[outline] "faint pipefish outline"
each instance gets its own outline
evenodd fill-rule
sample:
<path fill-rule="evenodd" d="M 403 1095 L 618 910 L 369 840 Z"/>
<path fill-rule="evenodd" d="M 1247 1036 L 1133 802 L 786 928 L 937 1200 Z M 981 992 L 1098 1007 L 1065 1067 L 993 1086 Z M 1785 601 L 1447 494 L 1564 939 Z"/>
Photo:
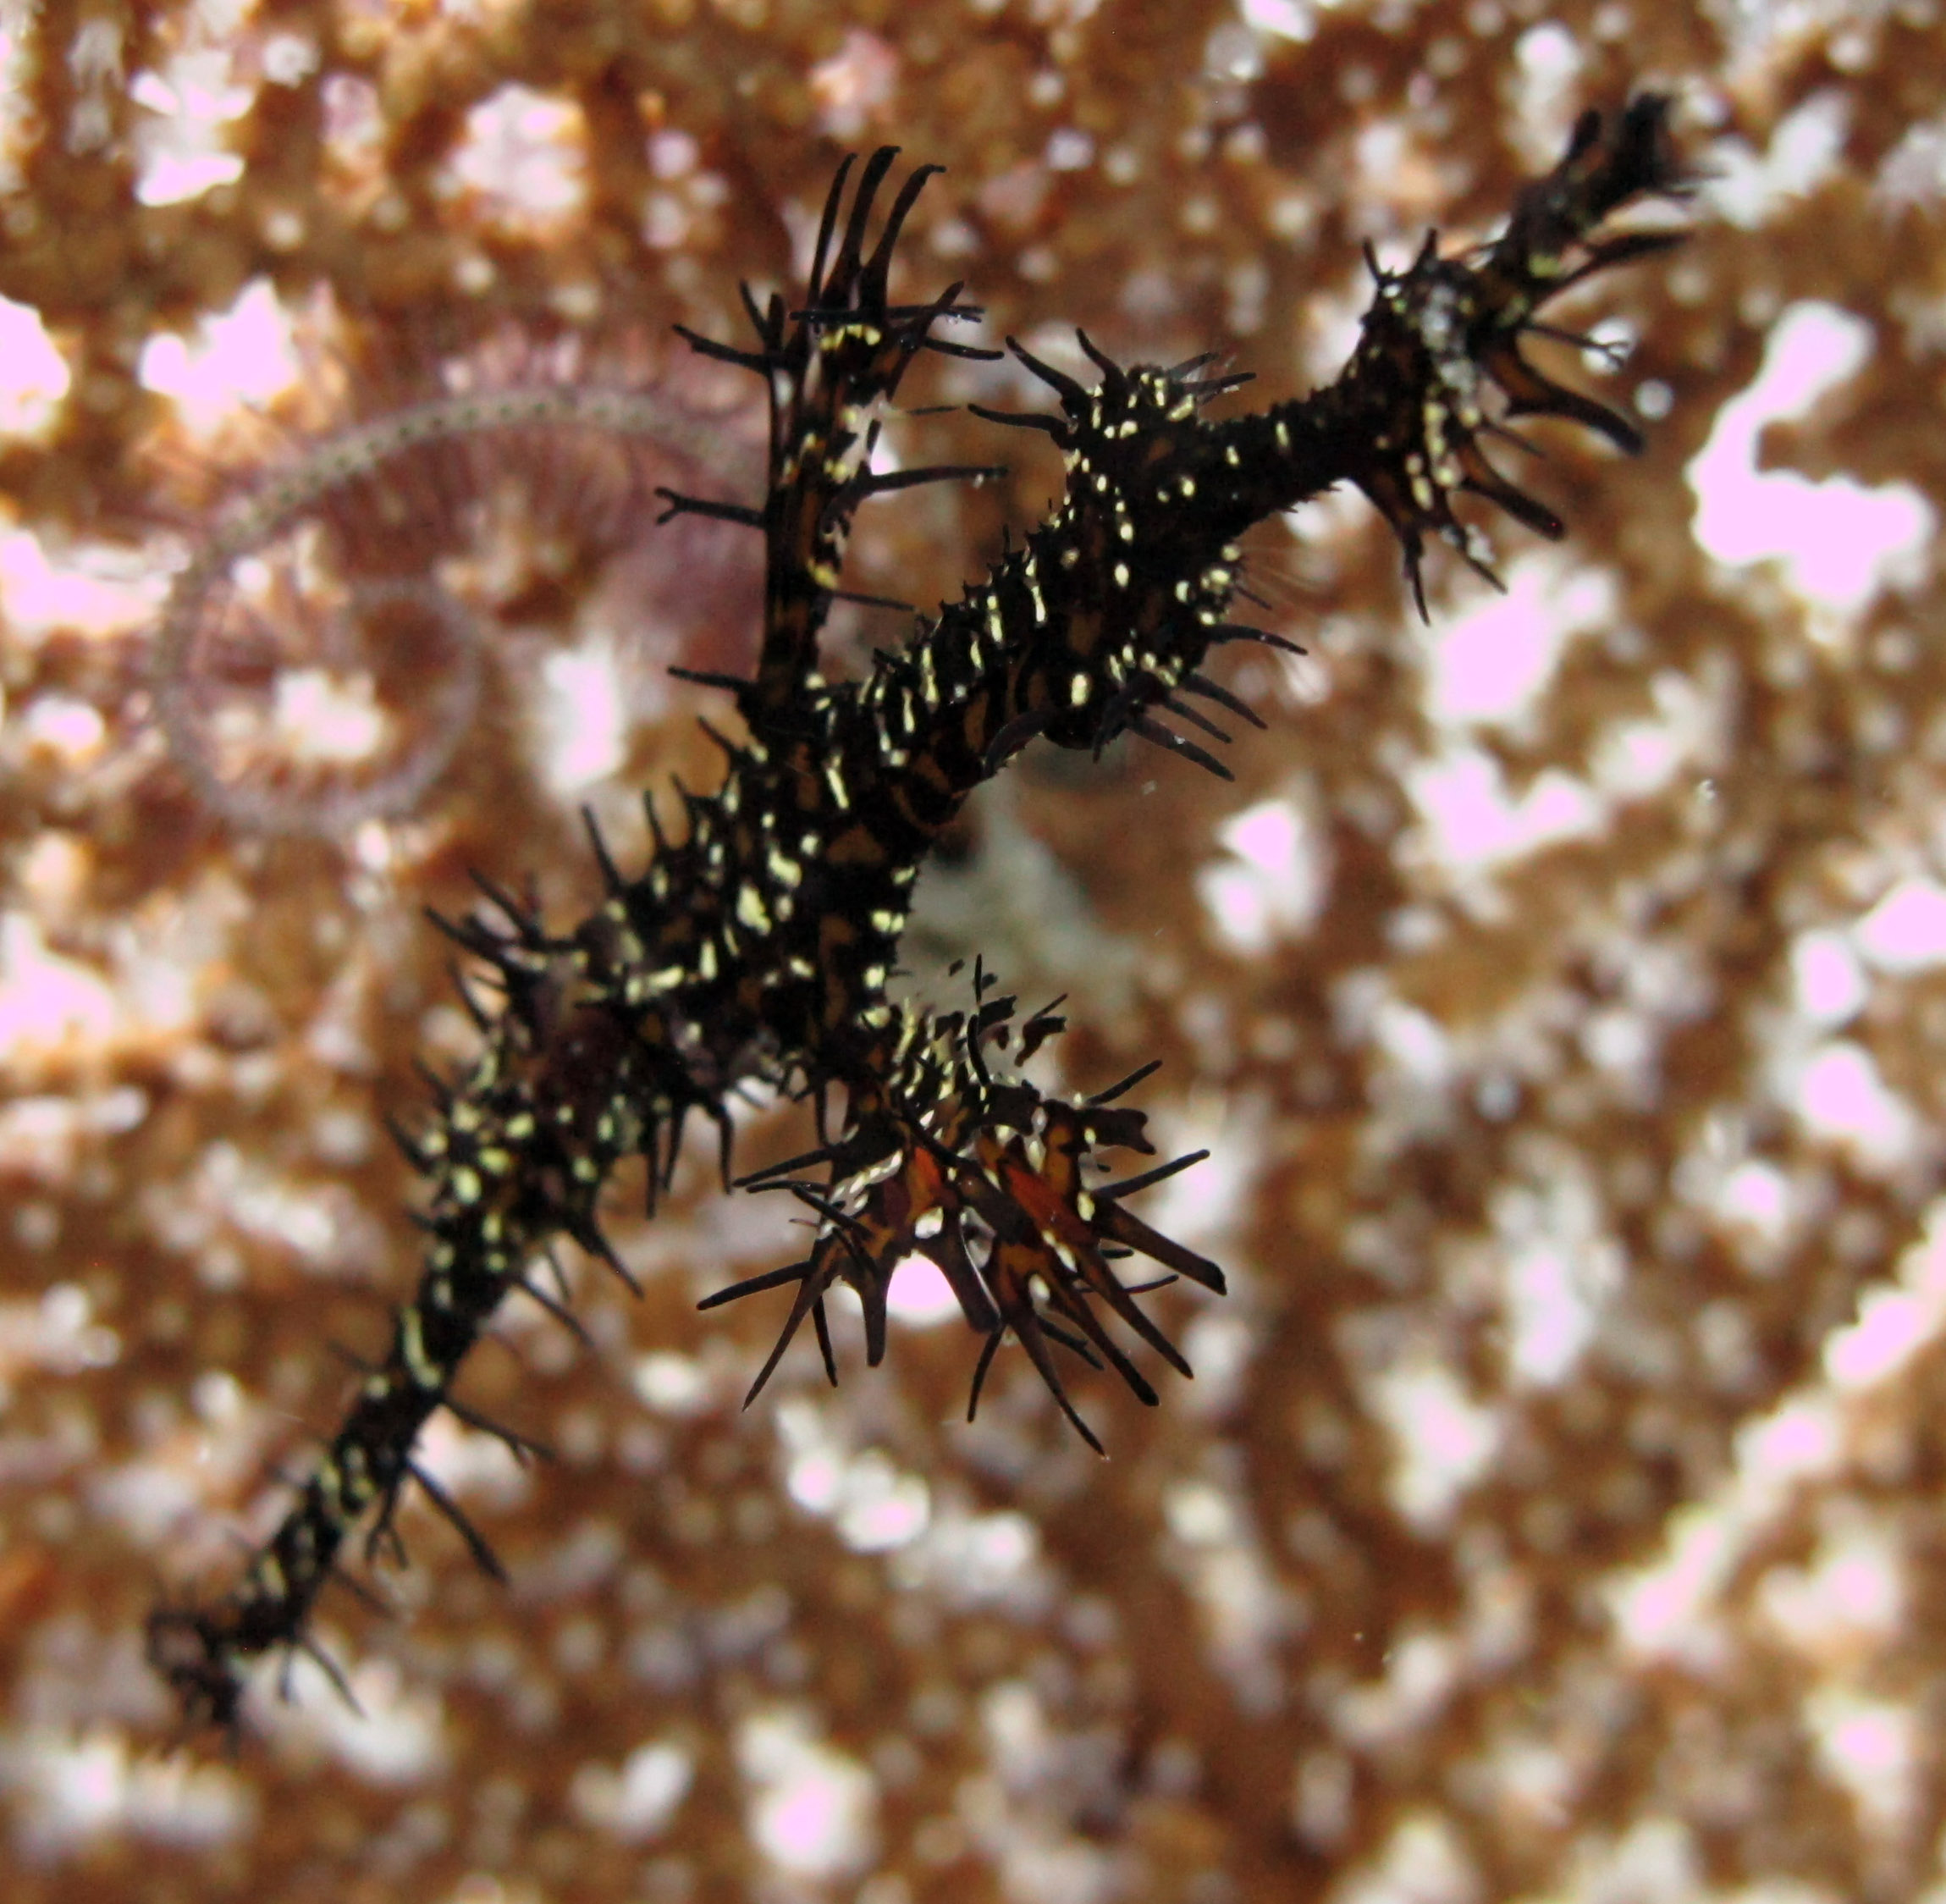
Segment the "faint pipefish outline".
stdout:
<path fill-rule="evenodd" d="M 361 784 L 327 793 L 282 793 L 223 779 L 207 757 L 195 699 L 194 645 L 210 609 L 231 588 L 231 568 L 308 516 L 318 516 L 333 493 L 380 477 L 386 465 L 415 450 L 508 433 L 545 432 L 605 434 L 626 444 L 642 443 L 703 467 L 721 450 L 731 412 L 714 415 L 672 399 L 664 390 L 563 381 L 448 392 L 331 430 L 255 477 L 246 490 L 219 505 L 171 585 L 157 621 L 150 682 L 157 718 L 173 761 L 205 804 L 234 826 L 263 836 L 333 837 L 371 819 L 396 819 L 411 809 L 450 765 L 477 712 L 487 647 L 476 615 L 436 583 L 398 578 L 353 586 L 431 607 L 458 655 L 459 682 L 439 724 L 394 767 Z"/>

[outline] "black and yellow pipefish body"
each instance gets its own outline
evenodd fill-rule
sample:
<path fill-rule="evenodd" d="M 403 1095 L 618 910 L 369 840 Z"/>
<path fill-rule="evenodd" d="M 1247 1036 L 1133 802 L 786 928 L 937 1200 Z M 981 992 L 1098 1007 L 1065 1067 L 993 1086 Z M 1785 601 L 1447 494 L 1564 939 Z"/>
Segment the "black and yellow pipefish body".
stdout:
<path fill-rule="evenodd" d="M 982 1341 L 973 1402 L 998 1344 L 1012 1333 L 1083 1438 L 1053 1359 L 1056 1347 L 1113 1368 L 1146 1403 L 1157 1395 L 1107 1325 L 1116 1320 L 1184 1375 L 1188 1367 L 1114 1267 L 1133 1254 L 1220 1294 L 1221 1272 L 1134 1217 L 1126 1200 L 1196 1157 L 1092 1188 L 1083 1175 L 1105 1148 L 1149 1152 L 1142 1114 L 1115 1101 L 1152 1066 L 1089 1101 L 1051 1099 L 991 1059 L 1023 1062 L 1062 1022 L 1047 1011 L 1023 1021 L 977 972 L 971 1010 L 933 1015 L 886 993 L 920 864 L 970 792 L 1032 738 L 1092 750 L 1125 731 L 1223 771 L 1178 726 L 1212 726 L 1192 701 L 1256 718 L 1201 671 L 1212 648 L 1239 638 L 1288 643 L 1229 621 L 1243 531 L 1342 482 L 1361 488 L 1399 534 L 1414 588 L 1428 535 L 1483 566 L 1483 548 L 1452 506 L 1470 491 L 1552 538 L 1561 522 L 1494 468 L 1482 444 L 1512 415 L 1555 415 L 1635 447 L 1624 419 L 1534 369 L 1519 348 L 1546 302 L 1590 273 L 1673 242 L 1666 232 L 1595 235 L 1611 212 L 1641 196 L 1682 190 L 1662 98 L 1644 96 L 1610 119 L 1585 116 L 1561 164 L 1521 194 L 1504 235 L 1474 254 L 1442 257 L 1431 241 L 1406 271 L 1381 272 L 1353 360 L 1336 382 L 1308 397 L 1220 421 L 1205 410 L 1244 378 L 1115 364 L 1082 340 L 1100 375 L 1090 388 L 1011 347 L 1056 394 L 1055 413 L 993 418 L 1044 432 L 1064 453 L 1066 494 L 1026 541 L 860 683 L 826 683 L 816 654 L 856 506 L 884 491 L 984 470 L 874 471 L 874 416 L 921 350 L 980 355 L 934 332 L 973 312 L 952 286 L 928 305 L 892 304 L 888 271 L 901 226 L 933 167 L 910 174 L 868 251 L 872 207 L 896 153 L 874 153 L 846 204 L 849 161 L 831 190 L 803 306 L 749 304 L 757 347 L 690 341 L 764 378 L 770 396 L 769 484 L 761 508 L 670 495 L 670 508 L 745 522 L 765 537 L 764 642 L 753 678 L 728 682 L 746 729 L 716 793 L 686 796 L 688 830 L 626 877 L 594 840 L 609 891 L 595 914 L 562 936 L 518 899 L 490 888 L 491 911 L 448 925 L 493 986 L 474 1006 L 482 1052 L 402 1144 L 427 1185 L 422 1279 L 284 1522 L 224 1597 L 152 1616 L 150 1654 L 196 1719 L 234 1725 L 250 1662 L 275 1647 L 306 1647 L 309 1612 L 356 1526 L 383 1541 L 405 1482 L 417 1482 L 490 1568 L 487 1548 L 412 1456 L 420 1429 L 439 1406 L 475 1421 L 450 1393 L 458 1369 L 503 1300 L 521 1292 L 565 1315 L 533 1268 L 563 1234 L 621 1269 L 601 1237 L 596 1200 L 619 1162 L 645 1157 L 652 1190 L 666 1184 L 686 1118 L 698 1112 L 728 1140 L 727 1092 L 751 1078 L 844 1106 L 841 1127 L 815 1151 L 745 1182 L 794 1191 L 820 1220 L 810 1257 L 714 1294 L 704 1307 L 773 1287 L 795 1290 L 785 1326 L 752 1397 L 808 1316 L 833 1368 L 824 1295 L 842 1278 L 863 1299 L 868 1360 L 882 1356 L 891 1269 L 916 1251 L 940 1267 Z"/>

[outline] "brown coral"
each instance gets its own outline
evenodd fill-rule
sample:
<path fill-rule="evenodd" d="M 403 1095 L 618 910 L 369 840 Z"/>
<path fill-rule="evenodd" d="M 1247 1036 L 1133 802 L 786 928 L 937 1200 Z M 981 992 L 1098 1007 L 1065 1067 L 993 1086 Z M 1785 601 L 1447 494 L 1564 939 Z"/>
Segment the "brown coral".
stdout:
<path fill-rule="evenodd" d="M 0 449 L 8 1210 L 1 1421 L 10 1896 L 1911 1896 L 1938 1879 L 1938 584 L 1925 553 L 1881 582 L 1716 533 L 1685 475 L 1707 445 L 1774 513 L 1802 479 L 1938 507 L 1941 91 L 1937 9 L 1738 15 L 1733 28 L 1692 8 L 280 6 L 248 15 L 54 4 L 9 19 L 0 290 L 58 354 Z M 578 1298 L 597 1351 L 541 1328 L 489 1352 L 468 1398 L 554 1443 L 563 1460 L 532 1486 L 457 1435 L 438 1459 L 514 1576 L 508 1594 L 416 1512 L 390 1624 L 342 1604 L 333 1616 L 371 1717 L 351 1721 L 314 1680 L 236 1762 L 158 1757 L 170 1715 L 136 1653 L 156 1577 L 228 1564 L 205 1530 L 234 1510 L 254 1528 L 279 1504 L 261 1468 L 340 1399 L 325 1341 L 377 1330 L 408 1271 L 376 1114 L 406 1101 L 410 1057 L 451 1041 L 439 954 L 416 908 L 457 903 L 462 868 L 581 906 L 593 870 L 533 764 L 517 690 L 438 800 L 346 842 L 253 842 L 226 832 L 163 762 L 143 696 L 166 563 L 156 468 L 185 433 L 141 375 L 144 346 L 230 308 L 261 278 L 294 310 L 320 285 L 367 328 L 436 354 L 592 325 L 731 333 L 736 279 L 784 284 L 838 146 L 891 137 L 951 168 L 925 227 L 948 277 L 965 276 L 1004 330 L 1048 356 L 1078 322 L 1123 359 L 1232 343 L 1266 381 L 1296 388 L 1340 354 L 1360 240 L 1402 264 L 1434 224 L 1491 218 L 1574 110 L 1646 82 L 1677 87 L 1722 172 L 1718 218 L 1662 280 L 1624 293 L 1632 354 L 1612 389 L 1651 422 L 1637 465 L 1549 439 L 1578 566 L 1509 565 L 1513 596 L 1560 637 L 1510 694 L 1470 670 L 1519 621 L 1431 562 L 1434 627 L 1410 623 L 1389 540 L 1364 516 L 1299 519 L 1252 560 L 1313 658 L 1261 671 L 1238 789 L 1140 763 L 1012 787 L 973 828 L 958 869 L 928 877 L 974 901 L 978 944 L 1029 998 L 1094 981 L 1062 1057 L 1078 1087 L 1155 1050 L 1181 1093 L 1171 1137 L 1232 1175 L 1169 1220 L 1218 1244 L 1238 1296 L 1186 1344 L 1191 1404 L 1152 1412 L 1091 1388 L 1113 1461 L 1068 1445 L 1036 1384 L 1003 1360 L 963 1427 L 964 1352 L 904 1328 L 889 1375 L 833 1397 L 788 1365 L 748 1416 L 736 1412 L 763 1330 L 690 1312 L 733 1266 L 780 1260 L 790 1245 L 697 1162 L 690 1202 L 624 1242 L 649 1298 Z M 859 549 L 859 587 L 925 603 L 970 571 L 1052 486 L 1023 459 L 1010 494 L 882 505 Z M 1866 345 L 1809 412 L 1762 435 L 1728 406 L 1790 346 Z M 694 745 L 686 713 L 647 707 L 591 792 L 615 814 Z M 576 651 L 593 574 L 540 604 L 534 672 Z M 1467 856 L 1436 817 L 1473 789 L 1505 795 L 1499 850 Z M 993 433 L 958 419 L 927 424 L 926 458 L 986 461 Z"/>

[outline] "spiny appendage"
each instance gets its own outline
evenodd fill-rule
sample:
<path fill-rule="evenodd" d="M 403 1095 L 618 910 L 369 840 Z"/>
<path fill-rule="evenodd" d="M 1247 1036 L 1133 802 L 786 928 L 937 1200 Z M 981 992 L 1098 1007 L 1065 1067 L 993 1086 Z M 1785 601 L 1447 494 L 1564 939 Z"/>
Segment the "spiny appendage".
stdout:
<path fill-rule="evenodd" d="M 929 1259 L 948 1280 L 970 1327 L 984 1338 L 968 1405 L 970 1421 L 998 1345 L 1009 1332 L 1020 1342 L 1070 1422 L 1097 1454 L 1103 1447 L 1069 1400 L 1051 1351 L 1058 1345 L 1093 1367 L 1111 1366 L 1145 1405 L 1156 1405 L 1157 1392 L 1105 1327 L 1099 1304 L 1186 1377 L 1188 1363 L 1139 1305 L 1137 1298 L 1183 1276 L 1220 1294 L 1226 1286 L 1219 1267 L 1136 1218 L 1123 1200 L 1207 1156 L 1198 1151 L 1136 1176 L 1091 1188 L 1083 1178 L 1100 1149 L 1123 1148 L 1153 1156 L 1143 1112 L 1113 1102 L 1156 1068 L 1150 1064 L 1094 1097 L 1073 1102 L 1049 1097 L 1028 1081 L 995 1076 L 984 1046 L 1006 1047 L 1012 1033 L 1015 999 L 983 996 L 989 980 L 975 978 L 981 1001 L 972 1014 L 903 1013 L 878 1080 L 861 1082 L 846 1132 L 838 1140 L 742 1180 L 748 1187 L 788 1189 L 817 1215 L 820 1230 L 809 1258 L 744 1281 L 703 1300 L 705 1310 L 774 1287 L 797 1285 L 784 1329 L 745 1398 L 747 1406 L 766 1384 L 808 1314 L 812 1320 L 829 1379 L 837 1381 L 824 1297 L 842 1279 L 863 1304 L 868 1364 L 877 1366 L 885 1349 L 887 1294 L 896 1265 L 913 1254 Z M 1049 1006 L 1019 1025 L 1017 1059 L 1023 1063 L 1065 1024 Z M 1152 1283 L 1123 1283 L 1112 1264 L 1138 1253 L 1169 1272 Z M 828 1174 L 815 1182 L 796 1173 L 822 1164 Z"/>
<path fill-rule="evenodd" d="M 673 1169 L 674 1127 L 699 1096 L 673 1053 L 644 1041 L 641 1026 L 575 988 L 566 946 L 547 936 L 532 908 L 488 885 L 499 915 L 439 922 L 486 969 L 499 996 L 490 1008 L 460 985 L 483 1035 L 482 1053 L 458 1079 L 428 1077 L 437 1104 L 420 1129 L 394 1129 L 401 1150 L 427 1184 L 423 1273 L 413 1299 L 397 1312 L 387 1355 L 377 1366 L 359 1365 L 359 1386 L 340 1427 L 281 1523 L 229 1593 L 201 1605 L 160 1607 L 148 1623 L 149 1658 L 180 1697 L 190 1723 L 236 1726 L 250 1664 L 272 1650 L 307 1652 L 347 1691 L 307 1631 L 315 1600 L 333 1578 L 370 1598 L 340 1565 L 343 1546 L 368 1518 L 365 1559 L 404 1558 L 394 1522 L 408 1481 L 456 1528 L 477 1561 L 496 1576 L 500 1571 L 488 1546 L 415 1454 L 422 1429 L 438 1409 L 500 1439 L 521 1459 L 543 1450 L 522 1434 L 482 1417 L 452 1394 L 462 1365 L 504 1298 L 523 1293 L 579 1336 L 565 1302 L 534 1279 L 554 1237 L 568 1235 L 636 1289 L 599 1228 L 596 1201 L 615 1163 L 630 1153 L 648 1158 L 653 1194 Z"/>
<path fill-rule="evenodd" d="M 419 1433 L 433 1410 L 444 1405 L 468 1424 L 493 1433 L 523 1457 L 535 1446 L 512 1431 L 484 1421 L 454 1399 L 448 1390 L 459 1365 L 512 1278 L 503 1251 L 486 1238 L 504 1233 L 498 1221 L 474 1224 L 471 1234 L 449 1217 L 430 1220 L 432 1268 L 414 1301 L 398 1314 L 390 1351 L 383 1365 L 362 1370 L 356 1399 L 317 1469 L 299 1487 L 298 1498 L 233 1590 L 206 1605 L 164 1605 L 151 1615 L 147 1633 L 149 1660 L 180 1697 L 189 1723 L 234 1728 L 240 1716 L 246 1671 L 255 1658 L 278 1648 L 312 1656 L 350 1701 L 344 1677 L 307 1631 L 313 1606 L 326 1583 L 335 1577 L 364 1598 L 371 1595 L 341 1569 L 339 1554 L 356 1526 L 375 1508 L 378 1510 L 366 1543 L 367 1561 L 386 1547 L 403 1559 L 393 1523 L 401 1491 L 410 1479 L 455 1526 L 480 1564 L 499 1575 L 493 1554 L 438 1482 L 413 1456 Z"/>
<path fill-rule="evenodd" d="M 1241 553 L 1227 522 L 1209 519 L 1210 477 L 1191 473 L 1196 455 L 1177 454 L 1200 437 L 1199 413 L 1213 399 L 1251 380 L 1250 373 L 1199 377 L 1213 358 L 1202 355 L 1167 368 L 1121 366 L 1078 331 L 1081 348 L 1102 374 L 1090 389 L 1008 340 L 1019 361 L 1056 393 L 1064 415 L 1050 433 L 1063 449 L 1068 485 L 1061 505 L 1024 552 L 1038 610 L 1043 593 L 1062 610 L 1029 650 L 1022 680 L 1047 672 L 1040 705 L 1017 720 L 1057 745 L 1100 751 L 1123 732 L 1177 754 L 1221 779 L 1234 777 L 1219 759 L 1160 715 L 1227 745 L 1232 735 L 1185 696 L 1207 701 L 1259 727 L 1264 724 L 1244 703 L 1197 671 L 1209 648 L 1243 635 L 1290 648 L 1282 638 L 1229 626 L 1224 617 L 1239 582 Z"/>
<path fill-rule="evenodd" d="M 1497 587 L 1483 538 L 1453 514 L 1453 498 L 1461 492 L 1480 495 L 1549 540 L 1565 533 L 1558 515 L 1509 480 L 1486 456 L 1484 439 L 1496 436 L 1529 449 L 1507 421 L 1525 416 L 1560 417 L 1596 432 L 1628 455 L 1641 449 L 1640 433 L 1616 411 L 1555 381 L 1525 358 L 1520 340 L 1531 334 L 1585 349 L 1600 348 L 1593 339 L 1540 322 L 1540 308 L 1593 273 L 1679 243 L 1679 232 L 1644 229 L 1596 240 L 1592 234 L 1612 212 L 1639 197 L 1683 196 L 1693 181 L 1675 159 L 1668 124 L 1669 101 L 1646 94 L 1608 119 L 1592 110 L 1580 118 L 1562 163 L 1522 192 L 1504 234 L 1471 252 L 1442 257 L 1432 233 L 1407 270 L 1388 273 L 1367 255 L 1378 288 L 1345 385 L 1377 411 L 1368 448 L 1348 472 L 1385 516 L 1401 541 L 1417 607 L 1425 611 L 1420 567 L 1425 536 L 1437 535 Z"/>
<path fill-rule="evenodd" d="M 297 1500 L 232 1592 L 205 1605 L 159 1607 L 149 1619 L 147 1637 L 150 1662 L 178 1693 L 190 1725 L 212 1724 L 234 1730 L 240 1718 L 247 1669 L 253 1660 L 276 1649 L 310 1655 L 353 1707 L 356 1706 L 342 1673 L 308 1632 L 312 1608 L 327 1582 L 334 1579 L 373 1604 L 373 1595 L 341 1567 L 340 1551 L 361 1520 L 377 1509 L 365 1546 L 368 1562 L 385 1548 L 402 1565 L 403 1551 L 394 1523 L 402 1490 L 410 1479 L 460 1533 L 476 1559 L 497 1577 L 503 1577 L 491 1549 L 444 1488 L 413 1455 L 417 1437 L 433 1412 L 443 1405 L 468 1425 L 497 1436 L 521 1458 L 543 1450 L 527 1438 L 477 1415 L 451 1396 L 448 1386 L 508 1280 L 499 1274 L 442 1308 L 429 1303 L 427 1289 L 399 1314 L 391 1351 L 383 1365 L 362 1370 L 357 1399 L 316 1471 L 300 1485 Z M 450 1290 L 464 1286 L 449 1254 L 444 1279 Z"/>
<path fill-rule="evenodd" d="M 1182 727 L 1227 745 L 1232 736 L 1194 703 L 1199 700 L 1261 726 L 1244 703 L 1198 671 L 1207 649 L 1231 639 L 1284 640 L 1224 621 L 1241 563 L 1227 517 L 1213 526 L 1185 510 L 1197 483 L 1177 471 L 1170 431 L 1196 432 L 1199 406 L 1240 378 L 1195 377 L 1205 358 L 1166 369 L 1123 368 L 1095 350 L 1103 378 L 1093 389 L 1021 350 L 1022 360 L 1056 392 L 1061 415 L 988 416 L 1046 429 L 1067 457 L 1067 491 L 1052 514 L 936 619 L 923 617 L 907 648 L 884 657 L 853 698 L 858 776 L 889 788 L 925 832 L 1033 738 L 1098 753 L 1123 731 L 1173 752 L 1220 777 L 1231 777 L 1221 760 Z"/>
<path fill-rule="evenodd" d="M 841 555 L 852 518 L 861 501 L 926 483 L 964 478 L 977 482 L 1005 473 L 995 467 L 945 466 L 878 472 L 871 465 L 880 428 L 871 412 L 891 400 L 912 357 L 921 351 L 990 360 L 1000 353 L 932 336 L 940 322 L 978 320 L 980 307 L 959 304 L 957 281 L 926 304 L 890 302 L 888 274 L 901 230 L 926 182 L 943 167 L 921 165 L 905 179 L 868 253 L 864 246 L 874 201 L 899 149 L 886 146 L 868 159 L 839 232 L 853 157 L 841 163 L 824 207 L 803 306 L 791 312 L 778 294 L 761 307 L 745 285 L 744 303 L 759 341 L 757 350 L 737 349 L 676 327 L 697 352 L 749 370 L 764 378 L 771 413 L 769 489 L 762 509 L 714 502 L 664 490 L 670 514 L 692 511 L 745 524 L 764 533 L 767 553 L 765 634 L 756 682 L 730 682 L 752 729 L 780 738 L 817 668 L 817 640 L 832 601 L 841 595 Z"/>

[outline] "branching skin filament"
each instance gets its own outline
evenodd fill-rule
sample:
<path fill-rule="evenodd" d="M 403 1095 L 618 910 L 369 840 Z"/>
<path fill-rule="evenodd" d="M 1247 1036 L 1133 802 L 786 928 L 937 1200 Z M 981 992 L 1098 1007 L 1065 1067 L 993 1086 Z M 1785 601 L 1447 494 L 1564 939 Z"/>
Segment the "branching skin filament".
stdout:
<path fill-rule="evenodd" d="M 762 654 L 751 680 L 708 679 L 731 693 L 746 730 L 716 793 L 689 795 L 684 837 L 659 831 L 646 869 L 626 874 L 593 835 L 606 898 L 568 932 L 486 881 L 487 909 L 444 927 L 485 976 L 479 1056 L 399 1141 L 426 1183 L 424 1272 L 381 1363 L 364 1371 L 343 1423 L 281 1526 L 223 1598 L 152 1616 L 149 1653 L 196 1722 L 237 1725 L 247 1667 L 268 1650 L 308 1647 L 309 1613 L 356 1527 L 383 1543 L 407 1481 L 416 1482 L 491 1570 L 493 1555 L 413 1454 L 420 1430 L 441 1406 L 478 1423 L 451 1395 L 460 1366 L 503 1300 L 518 1293 L 560 1311 L 533 1266 L 565 1234 L 627 1277 L 602 1235 L 598 1200 L 617 1164 L 643 1157 L 653 1192 L 667 1184 L 691 1113 L 716 1125 L 729 1178 L 729 1090 L 753 1078 L 841 1110 L 835 1134 L 743 1185 L 789 1189 L 819 1221 L 808 1258 L 713 1294 L 703 1307 L 773 1289 L 791 1292 L 779 1342 L 751 1388 L 755 1398 L 807 1317 L 835 1380 L 824 1297 L 841 1279 L 862 1300 L 868 1362 L 882 1359 L 893 1267 L 918 1252 L 942 1270 L 980 1341 L 973 1405 L 1002 1338 L 1017 1339 L 1077 1432 L 1100 1447 L 1064 1391 L 1056 1351 L 1111 1367 L 1145 1404 L 1158 1395 L 1111 1326 L 1116 1323 L 1185 1377 L 1189 1366 L 1139 1302 L 1155 1281 L 1123 1281 L 1118 1265 L 1136 1257 L 1221 1294 L 1222 1272 L 1136 1217 L 1128 1200 L 1202 1154 L 1096 1184 L 1101 1151 L 1151 1152 L 1142 1112 L 1118 1101 L 1155 1067 L 1080 1102 L 1050 1097 L 1014 1073 L 1062 1024 L 1049 1008 L 1023 1019 L 976 965 L 971 1009 L 940 1014 L 890 1002 L 885 990 L 923 859 L 970 792 L 1032 739 L 1094 750 L 1124 731 L 1222 775 L 1227 770 L 1182 728 L 1220 732 L 1193 702 L 1256 719 L 1202 670 L 1211 649 L 1232 641 L 1290 643 L 1230 619 L 1243 531 L 1342 482 L 1359 487 L 1398 534 L 1415 593 L 1429 535 L 1484 568 L 1485 547 L 1452 506 L 1469 491 L 1551 538 L 1562 522 L 1495 469 L 1484 445 L 1517 416 L 1555 416 L 1637 448 L 1624 419 L 1535 369 L 1520 348 L 1547 302 L 1590 274 L 1674 243 L 1668 231 L 1598 235 L 1610 214 L 1636 198 L 1683 190 L 1662 98 L 1643 96 L 1609 119 L 1586 114 L 1558 166 L 1521 193 L 1504 234 L 1475 252 L 1442 257 L 1431 240 L 1407 270 L 1380 271 L 1359 345 L 1338 379 L 1308 397 L 1218 421 L 1205 410 L 1244 378 L 1116 364 L 1081 339 L 1100 377 L 1091 388 L 1008 345 L 1056 397 L 1050 414 L 982 416 L 1050 436 L 1066 459 L 1065 495 L 1023 543 L 860 683 L 827 683 L 817 649 L 857 505 L 889 489 L 990 473 L 956 466 L 874 472 L 873 417 L 921 351 L 990 356 L 935 334 L 975 312 L 952 285 L 923 305 L 890 301 L 893 251 L 932 167 L 912 171 L 869 236 L 894 149 L 838 171 L 800 308 L 747 298 L 756 345 L 690 342 L 764 378 L 770 401 L 769 486 L 759 508 L 669 494 L 668 509 L 742 521 L 764 536 L 767 578 Z"/>

